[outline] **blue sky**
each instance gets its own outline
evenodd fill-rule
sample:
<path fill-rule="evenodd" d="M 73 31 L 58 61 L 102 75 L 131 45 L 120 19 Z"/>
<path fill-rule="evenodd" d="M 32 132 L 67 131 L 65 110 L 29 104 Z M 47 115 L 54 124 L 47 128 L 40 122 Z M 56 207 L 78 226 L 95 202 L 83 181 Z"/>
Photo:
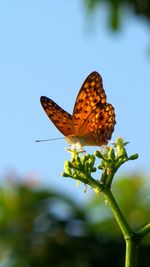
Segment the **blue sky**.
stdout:
<path fill-rule="evenodd" d="M 122 25 L 122 30 L 115 35 L 106 27 L 107 11 L 104 6 L 101 11 L 96 13 L 93 21 L 89 20 L 80 0 L 68 1 L 34 1 L 1 1 L 0 6 L 0 85 L 1 91 L 0 106 L 1 136 L 0 140 L 1 154 L 0 168 L 1 178 L 8 172 L 15 172 L 22 177 L 37 177 L 42 184 L 75 194 L 74 186 L 75 181 L 63 178 L 59 175 L 63 170 L 64 159 L 69 159 L 69 154 L 64 148 L 68 146 L 64 139 L 53 142 L 35 143 L 36 139 L 59 137 L 61 135 L 45 115 L 39 101 L 41 94 L 50 97 L 71 114 L 78 91 L 87 75 L 95 70 L 101 73 L 108 100 L 115 107 L 117 124 L 112 139 L 121 136 L 130 142 L 128 149 L 129 153 L 139 153 L 140 157 L 137 161 L 128 163 L 122 170 L 123 172 L 138 171 L 150 172 L 149 148 L 150 122 L 149 116 L 150 82 L 150 59 L 147 53 L 150 45 L 148 25 L 143 21 L 131 16 L 125 12 L 125 19 Z M 93 152 L 96 148 L 87 148 L 87 152 Z"/>

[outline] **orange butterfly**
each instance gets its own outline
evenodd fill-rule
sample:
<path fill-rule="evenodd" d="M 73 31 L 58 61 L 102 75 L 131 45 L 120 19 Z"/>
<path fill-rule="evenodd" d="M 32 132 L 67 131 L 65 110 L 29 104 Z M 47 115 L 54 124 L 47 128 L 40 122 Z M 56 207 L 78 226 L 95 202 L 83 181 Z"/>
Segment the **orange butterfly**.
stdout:
<path fill-rule="evenodd" d="M 46 113 L 50 119 L 58 129 L 66 138 L 67 142 L 70 144 L 74 144 L 79 143 L 80 147 L 87 146 L 99 146 L 107 144 L 110 139 L 112 134 L 114 130 L 115 120 L 115 114 L 114 109 L 112 105 L 106 102 L 106 96 L 105 92 L 103 88 L 102 78 L 98 72 L 92 72 L 86 79 L 83 84 L 79 92 L 74 106 L 73 115 L 72 115 L 65 111 L 60 107 L 53 101 L 45 96 L 41 96 L 40 100 L 43 107 Z"/>

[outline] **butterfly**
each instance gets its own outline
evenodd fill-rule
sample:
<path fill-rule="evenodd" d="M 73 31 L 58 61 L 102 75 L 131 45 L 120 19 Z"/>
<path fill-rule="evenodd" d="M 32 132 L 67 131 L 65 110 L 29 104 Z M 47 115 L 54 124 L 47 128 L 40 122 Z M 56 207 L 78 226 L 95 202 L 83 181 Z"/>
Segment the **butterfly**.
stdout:
<path fill-rule="evenodd" d="M 65 136 L 68 143 L 71 144 L 79 144 L 80 147 L 87 146 L 99 146 L 106 145 L 111 138 L 111 136 L 114 130 L 115 120 L 115 114 L 114 107 L 110 104 L 106 102 L 106 96 L 105 92 L 103 88 L 102 78 L 98 72 L 94 71 L 87 77 L 80 89 L 76 99 L 72 115 L 65 111 L 52 100 L 45 96 L 41 96 L 40 100 L 43 108 L 50 119 L 60 132 Z"/>

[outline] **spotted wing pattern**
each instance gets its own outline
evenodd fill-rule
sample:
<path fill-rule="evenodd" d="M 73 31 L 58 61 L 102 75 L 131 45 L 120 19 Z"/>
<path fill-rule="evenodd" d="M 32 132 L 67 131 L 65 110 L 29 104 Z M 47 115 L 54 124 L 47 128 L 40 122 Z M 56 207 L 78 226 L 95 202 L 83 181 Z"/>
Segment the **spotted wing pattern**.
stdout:
<path fill-rule="evenodd" d="M 112 134 L 114 130 L 115 120 L 115 113 L 114 109 L 112 105 L 106 102 L 106 96 L 105 92 L 103 88 L 102 79 L 98 72 L 92 72 L 86 79 L 83 84 L 79 92 L 74 106 L 73 115 L 71 115 L 56 104 L 55 102 L 48 98 L 43 96 L 41 98 L 41 103 L 45 111 L 50 119 L 62 134 L 66 136 L 68 142 L 72 143 L 72 139 L 75 142 L 79 142 L 82 146 L 87 145 L 96 146 L 100 146 L 106 144 L 110 139 Z"/>
<path fill-rule="evenodd" d="M 72 129 L 72 117 L 69 113 L 65 111 L 52 100 L 47 97 L 43 96 L 41 96 L 40 100 L 43 108 L 50 119 L 61 133 L 66 136 L 73 134 Z"/>
<path fill-rule="evenodd" d="M 106 96 L 105 92 L 103 88 L 102 79 L 98 72 L 92 72 L 87 78 L 83 84 L 78 94 L 75 104 L 73 114 L 73 131 L 75 136 L 82 137 L 85 141 L 86 145 L 101 145 L 106 144 L 111 137 L 112 133 L 114 129 L 115 121 L 115 114 L 113 106 L 110 104 L 106 103 Z"/>

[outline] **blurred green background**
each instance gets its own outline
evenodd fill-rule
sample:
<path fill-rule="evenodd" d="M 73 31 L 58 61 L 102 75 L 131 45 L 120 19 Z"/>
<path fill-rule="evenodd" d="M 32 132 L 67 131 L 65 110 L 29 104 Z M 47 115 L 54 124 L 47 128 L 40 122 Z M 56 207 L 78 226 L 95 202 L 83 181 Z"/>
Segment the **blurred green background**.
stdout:
<path fill-rule="evenodd" d="M 71 199 L 62 194 L 36 186 L 32 180 L 25 183 L 16 182 L 15 178 L 7 177 L 0 189 L 0 266 L 15 267 L 41 267 L 45 266 L 68 267 L 116 266 L 120 267 L 124 265 L 125 244 L 117 224 L 113 217 L 109 208 L 100 194 L 100 197 L 93 193 L 89 201 L 85 204 L 78 204 Z M 119 177 L 113 186 L 113 191 L 123 212 L 126 216 L 128 221 L 135 230 L 145 225 L 148 221 L 150 217 L 150 209 L 148 191 L 146 180 L 142 175 L 133 174 L 128 176 L 128 178 L 123 177 Z M 150 260 L 149 256 L 150 246 L 150 235 L 148 235 L 142 243 L 140 250 L 139 266 L 150 267 Z"/>

